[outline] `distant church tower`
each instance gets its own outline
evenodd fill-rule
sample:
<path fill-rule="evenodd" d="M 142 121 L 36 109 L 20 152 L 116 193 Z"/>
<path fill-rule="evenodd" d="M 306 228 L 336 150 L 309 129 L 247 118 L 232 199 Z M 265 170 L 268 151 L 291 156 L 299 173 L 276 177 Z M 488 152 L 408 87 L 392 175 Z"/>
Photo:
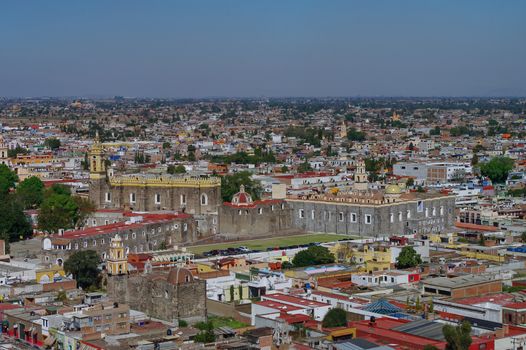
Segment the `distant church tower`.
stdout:
<path fill-rule="evenodd" d="M 0 164 L 2 164 L 9 165 L 8 150 L 8 148 L 2 136 L 0 136 Z"/>
<path fill-rule="evenodd" d="M 357 163 L 356 170 L 354 176 L 354 180 L 353 189 L 359 191 L 364 191 L 368 190 L 368 185 L 367 174 L 365 168 L 365 163 L 363 159 L 360 159 Z"/>
<path fill-rule="evenodd" d="M 109 253 L 109 257 L 106 263 L 106 268 L 109 275 L 124 275 L 128 273 L 128 265 L 127 258 L 121 237 L 117 233 L 114 238 L 111 239 Z"/>
<path fill-rule="evenodd" d="M 343 120 L 340 127 L 340 135 L 339 135 L 341 139 L 346 139 L 347 137 L 347 129 L 346 125 L 345 120 Z"/>
<path fill-rule="evenodd" d="M 104 203 L 104 198 L 106 186 L 106 168 L 104 154 L 104 149 L 97 132 L 94 142 L 91 147 L 88 158 L 90 167 L 89 166 L 90 172 L 90 193 L 89 191 L 90 198 L 97 206 L 101 203 Z"/>

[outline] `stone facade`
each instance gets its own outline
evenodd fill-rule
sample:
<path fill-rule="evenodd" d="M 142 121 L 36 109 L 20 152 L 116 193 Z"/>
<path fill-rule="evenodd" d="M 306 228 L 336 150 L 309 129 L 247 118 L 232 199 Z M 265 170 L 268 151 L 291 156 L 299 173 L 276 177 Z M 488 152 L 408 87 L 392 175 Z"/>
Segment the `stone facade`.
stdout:
<path fill-rule="evenodd" d="M 217 213 L 221 202 L 221 192 L 219 179 L 213 178 L 197 178 L 193 177 L 164 175 L 160 176 L 138 174 L 136 175 L 128 175 L 114 176 L 90 181 L 90 198 L 95 204 L 97 208 L 126 208 L 131 210 L 140 211 L 174 210 L 194 214 Z"/>
<path fill-rule="evenodd" d="M 160 249 L 162 245 L 169 247 L 178 243 L 191 242 L 197 240 L 196 223 L 192 216 L 187 214 L 145 214 L 144 218 L 137 213 L 138 217 L 132 217 L 126 222 L 120 221 L 106 225 L 88 228 L 80 230 L 66 231 L 60 234 L 44 237 L 42 241 L 43 258 L 46 263 L 52 262 L 60 265 L 69 255 L 77 251 L 90 249 L 98 252 L 104 261 L 109 254 L 111 238 L 118 234 L 122 237 L 126 253 L 132 252 L 136 253 Z"/>
<path fill-rule="evenodd" d="M 183 268 L 173 268 L 169 271 L 156 271 L 139 274 L 108 276 L 107 281 L 107 288 L 108 296 L 121 303 L 126 303 L 133 309 L 144 312 L 151 317 L 171 322 L 182 320 L 192 323 L 206 320 L 206 281 L 193 278 L 190 271 Z"/>
<path fill-rule="evenodd" d="M 420 196 L 416 195 L 414 199 L 385 202 L 371 203 L 358 203 L 350 201 L 333 201 L 302 199 L 288 199 L 287 202 L 293 210 L 293 225 L 296 229 L 311 232 L 335 233 L 362 236 L 385 236 L 418 233 L 427 233 L 440 232 L 453 226 L 455 218 L 454 210 L 455 206 L 454 196 Z"/>
<path fill-rule="evenodd" d="M 291 206 L 283 200 L 266 200 L 254 202 L 251 206 L 242 206 L 231 203 L 225 203 L 220 210 L 220 223 L 221 233 L 228 235 L 251 236 L 261 236 L 287 232 L 293 229 L 292 210 Z"/>

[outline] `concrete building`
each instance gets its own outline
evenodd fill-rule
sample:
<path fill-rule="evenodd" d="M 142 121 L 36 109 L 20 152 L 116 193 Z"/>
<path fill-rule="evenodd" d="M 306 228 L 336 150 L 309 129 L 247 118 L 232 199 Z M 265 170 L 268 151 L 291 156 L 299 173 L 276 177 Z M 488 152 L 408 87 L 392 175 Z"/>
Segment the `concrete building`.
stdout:
<path fill-rule="evenodd" d="M 502 291 L 502 281 L 491 276 L 481 275 L 465 275 L 467 276 L 453 277 L 454 278 L 440 277 L 423 280 L 423 287 L 424 293 L 437 295 L 454 298 L 460 298 L 480 296 L 490 293 L 497 293 Z"/>

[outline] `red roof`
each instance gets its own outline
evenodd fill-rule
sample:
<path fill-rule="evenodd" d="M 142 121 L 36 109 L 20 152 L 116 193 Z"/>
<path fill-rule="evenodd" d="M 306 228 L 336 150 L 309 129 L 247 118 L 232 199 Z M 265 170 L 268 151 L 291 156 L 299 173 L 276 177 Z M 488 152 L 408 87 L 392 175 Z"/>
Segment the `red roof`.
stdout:
<path fill-rule="evenodd" d="M 469 230 L 482 231 L 487 231 L 494 232 L 498 231 L 498 228 L 494 227 L 494 226 L 480 225 L 469 223 L 464 223 L 456 221 L 455 224 L 456 227 L 465 229 Z"/>
<path fill-rule="evenodd" d="M 281 303 L 279 302 L 269 300 L 265 300 L 263 301 L 257 302 L 254 304 L 274 309 L 278 311 L 282 311 L 285 312 L 302 310 L 304 308 Z"/>
<path fill-rule="evenodd" d="M 191 215 L 183 213 L 179 214 L 141 214 L 133 213 L 133 215 L 125 215 L 126 216 L 142 216 L 143 220 L 135 223 L 125 222 L 118 222 L 106 225 L 96 226 L 78 230 L 65 231 L 62 237 L 71 239 L 95 235 L 115 233 L 125 230 L 142 227 L 147 224 L 158 223 L 175 220 L 176 219 L 182 219 L 191 217 Z"/>
<path fill-rule="evenodd" d="M 518 303 L 513 303 L 507 304 L 503 306 L 504 308 L 520 310 L 518 309 L 526 309 L 526 302 L 516 302 Z"/>

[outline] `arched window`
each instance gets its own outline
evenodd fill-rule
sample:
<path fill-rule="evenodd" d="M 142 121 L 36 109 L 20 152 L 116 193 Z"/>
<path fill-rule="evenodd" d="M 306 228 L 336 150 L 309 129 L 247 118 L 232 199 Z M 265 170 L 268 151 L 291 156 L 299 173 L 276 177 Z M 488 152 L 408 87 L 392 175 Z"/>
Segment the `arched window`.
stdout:
<path fill-rule="evenodd" d="M 207 195 L 203 193 L 202 195 L 201 193 L 201 205 L 208 205 L 208 199 Z"/>

